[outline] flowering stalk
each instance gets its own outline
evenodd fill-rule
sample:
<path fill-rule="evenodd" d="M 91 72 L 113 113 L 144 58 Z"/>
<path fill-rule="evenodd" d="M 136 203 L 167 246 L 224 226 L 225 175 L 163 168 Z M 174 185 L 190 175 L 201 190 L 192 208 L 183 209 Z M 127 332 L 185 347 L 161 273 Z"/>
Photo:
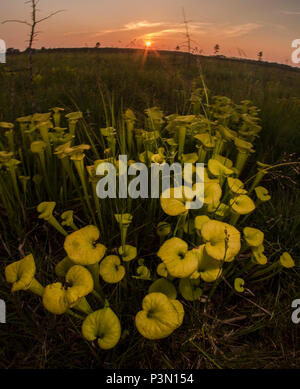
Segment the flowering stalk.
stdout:
<path fill-rule="evenodd" d="M 176 233 L 179 238 L 182 238 L 184 232 L 184 228 L 186 220 L 188 213 L 186 212 L 178 216 L 177 221 L 177 223 L 174 232 L 173 236 L 176 236 Z"/>
<path fill-rule="evenodd" d="M 98 299 L 102 306 L 105 306 L 106 301 L 104 297 L 95 290 L 93 290 L 92 294 Z"/>
<path fill-rule="evenodd" d="M 53 216 L 48 220 L 49 224 L 50 224 L 58 231 L 62 234 L 62 235 L 67 236 L 68 234 L 60 224 L 54 216 Z"/>
<path fill-rule="evenodd" d="M 51 147 L 50 143 L 49 134 L 50 123 L 48 120 L 47 122 L 43 122 L 38 124 L 38 126 L 37 126 L 40 132 L 40 134 L 43 140 L 46 144 L 47 145 L 46 150 L 49 157 L 51 156 Z"/>
<path fill-rule="evenodd" d="M 252 184 L 250 189 L 249 190 L 249 194 L 257 187 L 264 177 L 268 172 L 268 171 L 263 169 L 259 169 Z"/>
<path fill-rule="evenodd" d="M 251 275 L 251 278 L 254 278 L 259 277 L 272 271 L 278 269 L 279 266 L 280 268 L 280 262 L 278 261 L 276 262 L 275 262 L 266 268 L 258 271 Z M 281 268 L 280 269 L 281 271 Z"/>
<path fill-rule="evenodd" d="M 92 190 L 94 201 L 96 208 L 97 213 L 99 222 L 100 224 L 100 228 L 103 233 L 104 229 L 104 226 L 102 218 L 100 203 L 100 200 L 98 196 L 97 195 L 96 188 L 98 180 L 98 179 L 96 180 L 92 180 L 91 182 L 92 186 Z"/>
<path fill-rule="evenodd" d="M 91 205 L 87 187 L 85 178 L 84 169 L 84 162 L 83 162 L 85 155 L 82 153 L 78 154 L 76 154 L 72 156 L 71 157 L 74 163 L 80 179 L 84 193 L 84 195 L 86 202 L 94 223 L 96 224 L 96 222 L 93 210 Z"/>
<path fill-rule="evenodd" d="M 15 149 L 14 136 L 13 129 L 11 129 L 7 131 L 6 130 L 5 135 L 8 140 L 8 142 L 9 150 L 14 153 L 15 153 Z"/>
<path fill-rule="evenodd" d="M 131 155 L 134 150 L 134 141 L 133 136 L 134 128 L 136 120 L 136 117 L 133 111 L 129 109 L 127 109 L 127 110 L 123 116 L 126 124 L 127 132 L 127 139 L 128 149 Z"/>
<path fill-rule="evenodd" d="M 178 128 L 178 159 L 180 160 L 182 155 L 184 151 L 185 140 L 186 136 L 186 127 L 182 126 Z"/>
<path fill-rule="evenodd" d="M 75 313 L 70 309 L 66 311 L 66 315 L 67 314 L 71 316 L 75 317 L 75 318 L 83 321 L 83 320 L 86 318 L 82 316 L 76 313 Z"/>
<path fill-rule="evenodd" d="M 20 204 L 22 204 L 21 199 L 19 188 L 17 181 L 16 171 L 17 167 L 20 163 L 21 162 L 14 159 L 10 159 L 9 161 L 5 163 L 5 166 L 7 166 L 11 177 L 14 189 L 17 199 Z"/>
<path fill-rule="evenodd" d="M 137 148 L 137 152 L 139 155 L 142 151 L 143 147 L 143 138 L 142 131 L 140 130 L 136 130 L 135 133 L 135 137 Z"/>
<path fill-rule="evenodd" d="M 26 149 L 26 145 L 25 132 L 26 131 L 28 127 L 28 123 L 30 122 L 29 117 L 25 118 L 26 117 L 22 118 L 17 119 L 17 120 L 19 123 L 19 127 L 21 135 L 23 148 L 24 150 Z"/>
<path fill-rule="evenodd" d="M 280 268 L 276 270 L 276 271 L 269 275 L 265 277 L 257 279 L 253 281 L 250 282 L 255 283 L 265 281 L 268 279 L 269 279 L 275 276 L 280 273 L 281 269 Z"/>
<path fill-rule="evenodd" d="M 55 107 L 53 109 L 52 107 L 53 115 L 52 114 L 55 127 L 60 127 L 61 119 L 61 111 L 65 111 L 64 110 L 63 108 Z"/>
<path fill-rule="evenodd" d="M 218 138 L 217 142 L 213 150 L 213 158 L 216 155 L 221 155 L 223 151 L 224 147 L 227 142 L 226 140 L 221 137 L 219 138 Z"/>
<path fill-rule="evenodd" d="M 43 202 L 38 205 L 37 210 L 39 213 L 40 211 L 39 219 L 43 219 L 46 221 L 61 233 L 62 235 L 67 236 L 68 234 L 53 215 L 53 211 L 55 207 L 56 203 L 54 202 Z"/>
<path fill-rule="evenodd" d="M 29 290 L 35 294 L 40 296 L 42 297 L 44 290 L 44 288 L 34 277 L 30 284 Z"/>
<path fill-rule="evenodd" d="M 99 276 L 99 263 L 95 263 L 95 264 L 87 266 L 88 269 L 92 275 L 94 282 L 94 288 L 101 296 L 102 292 L 102 289 L 100 285 Z"/>
<path fill-rule="evenodd" d="M 200 163 L 204 163 L 206 159 L 207 153 L 207 149 L 206 151 L 203 145 L 199 145 L 198 148 L 198 162 Z"/>
<path fill-rule="evenodd" d="M 236 176 L 239 176 L 242 172 L 250 154 L 247 152 L 240 150 L 239 150 L 235 166 L 238 171 L 238 175 Z"/>
<path fill-rule="evenodd" d="M 73 308 L 74 308 L 88 315 L 93 312 L 92 308 L 91 307 L 87 301 L 85 297 L 82 297 L 76 304 Z"/>
<path fill-rule="evenodd" d="M 230 221 L 229 223 L 234 226 L 236 226 L 237 223 L 240 217 L 240 214 L 233 212 L 231 212 L 231 216 Z"/>
<path fill-rule="evenodd" d="M 130 120 L 128 120 L 126 121 L 127 131 L 127 138 L 128 148 L 130 155 L 133 151 L 134 146 L 133 137 L 134 125 L 134 121 Z"/>
<path fill-rule="evenodd" d="M 43 177 L 44 177 L 48 194 L 50 196 L 52 195 L 52 191 L 50 185 L 48 177 L 48 173 L 46 167 L 46 162 L 45 157 L 44 150 L 42 150 L 38 153 L 41 164 Z"/>
<path fill-rule="evenodd" d="M 127 236 L 127 232 L 130 225 L 132 221 L 132 217 L 133 218 L 131 214 L 116 214 L 115 217 L 117 221 L 119 224 L 121 236 L 121 244 L 123 252 L 124 254 L 125 252 L 126 240 Z"/>
<path fill-rule="evenodd" d="M 19 176 L 19 180 L 21 181 L 22 185 L 24 199 L 24 203 L 26 203 L 27 197 L 27 186 L 28 182 L 30 179 L 30 177 L 23 176 Z"/>

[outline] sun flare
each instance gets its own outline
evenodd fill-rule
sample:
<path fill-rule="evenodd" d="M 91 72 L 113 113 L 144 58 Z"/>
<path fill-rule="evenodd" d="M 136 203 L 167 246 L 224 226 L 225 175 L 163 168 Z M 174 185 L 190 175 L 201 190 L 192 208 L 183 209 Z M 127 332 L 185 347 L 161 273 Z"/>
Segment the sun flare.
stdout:
<path fill-rule="evenodd" d="M 151 47 L 152 43 L 151 41 L 147 41 L 145 42 L 146 46 L 147 47 L 149 47 L 147 48 Z"/>

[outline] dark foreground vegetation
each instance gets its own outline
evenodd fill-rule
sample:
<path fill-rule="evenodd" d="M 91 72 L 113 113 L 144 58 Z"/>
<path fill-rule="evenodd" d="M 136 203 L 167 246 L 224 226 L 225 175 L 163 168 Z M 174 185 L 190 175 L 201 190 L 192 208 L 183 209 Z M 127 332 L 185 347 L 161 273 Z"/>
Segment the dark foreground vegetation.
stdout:
<path fill-rule="evenodd" d="M 232 283 L 226 280 L 217 288 L 210 303 L 183 301 L 186 314 L 183 325 L 170 336 L 160 341 L 149 341 L 140 336 L 134 327 L 134 316 L 140 308 L 146 290 L 139 280 L 132 280 L 125 291 L 120 287 L 107 290 L 117 313 L 122 313 L 122 325 L 131 332 L 123 334 L 117 347 L 109 351 L 100 350 L 97 346 L 82 339 L 77 319 L 70 316 L 54 316 L 45 310 L 39 298 L 23 291 L 12 295 L 4 277 L 4 266 L 33 252 L 43 285 L 55 278 L 55 266 L 63 257 L 63 239 L 48 224 L 38 220 L 36 207 L 40 201 L 55 200 L 60 213 L 72 207 L 77 225 L 83 227 L 87 222 L 78 193 L 70 187 L 63 196 L 54 181 L 39 196 L 33 190 L 20 209 L 17 198 L 15 207 L 16 229 L 10 224 L 4 204 L 0 208 L 1 227 L 0 240 L 0 298 L 7 302 L 7 324 L 0 326 L 0 368 L 200 368 L 296 368 L 300 366 L 300 327 L 291 322 L 291 302 L 300 296 L 299 252 L 300 226 L 299 164 L 300 136 L 300 73 L 296 70 L 262 64 L 212 58 L 198 58 L 172 53 L 149 53 L 146 58 L 142 52 L 108 52 L 94 50 L 90 52 L 39 52 L 34 55 L 34 101 L 37 113 L 47 112 L 52 107 L 62 107 L 67 112 L 82 111 L 85 121 L 77 133 L 77 144 L 94 142 L 96 150 L 103 156 L 103 147 L 95 142 L 100 128 L 109 127 L 122 128 L 123 114 L 128 108 L 134 111 L 136 118 L 136 128 L 145 128 L 145 108 L 158 107 L 166 114 L 188 115 L 192 113 L 191 92 L 198 86 L 207 85 L 209 102 L 216 96 L 226 96 L 236 104 L 248 99 L 260 109 L 262 131 L 255 143 L 256 153 L 249 157 L 242 179 L 256 175 L 256 161 L 279 166 L 266 175 L 261 183 L 272 194 L 272 199 L 250 215 L 246 223 L 265 232 L 265 254 L 272 262 L 284 252 L 290 252 L 297 265 L 292 269 L 284 270 L 262 282 L 250 284 L 246 295 L 235 293 L 232 289 Z M 15 122 L 15 118 L 32 114 L 32 99 L 26 68 L 26 54 L 8 56 L 7 66 L 0 66 L 0 122 Z M 141 212 L 128 239 L 143 249 L 138 254 L 153 262 L 159 245 L 155 234 L 156 220 L 149 220 Z M 113 213 L 104 222 L 113 245 L 118 245 L 119 233 L 113 230 Z M 21 139 L 16 138 L 17 154 L 21 146 Z M 58 163 L 53 162 L 53 171 L 59 171 Z M 29 155 L 29 150 L 23 150 L 23 155 Z M 3 144 L 7 138 L 0 134 Z M 32 169 L 39 169 L 35 162 Z"/>

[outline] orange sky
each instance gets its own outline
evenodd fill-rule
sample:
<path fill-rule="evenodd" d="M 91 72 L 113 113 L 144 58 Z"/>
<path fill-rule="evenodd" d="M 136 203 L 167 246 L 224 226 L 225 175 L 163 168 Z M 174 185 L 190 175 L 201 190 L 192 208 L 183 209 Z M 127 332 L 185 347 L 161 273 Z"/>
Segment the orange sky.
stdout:
<path fill-rule="evenodd" d="M 99 41 L 101 46 L 130 47 L 145 47 L 145 40 L 152 40 L 154 48 L 174 50 L 178 44 L 181 50 L 185 50 L 185 27 L 183 21 L 182 9 L 184 6 L 192 40 L 192 48 L 206 55 L 211 55 L 216 42 L 220 45 L 220 54 L 237 57 L 257 58 L 257 53 L 262 50 L 265 60 L 291 64 L 292 41 L 300 37 L 300 5 L 299 0 L 187 0 L 154 0 L 148 1 L 136 0 L 40 0 L 39 6 L 41 18 L 53 11 L 61 9 L 66 10 L 39 26 L 41 33 L 34 47 L 72 47 L 93 46 Z M 4 39 L 8 47 L 25 48 L 28 28 L 25 24 L 0 24 L 0 39 Z M 30 20 L 30 8 L 21 0 L 2 0 L 1 20 L 10 19 Z"/>

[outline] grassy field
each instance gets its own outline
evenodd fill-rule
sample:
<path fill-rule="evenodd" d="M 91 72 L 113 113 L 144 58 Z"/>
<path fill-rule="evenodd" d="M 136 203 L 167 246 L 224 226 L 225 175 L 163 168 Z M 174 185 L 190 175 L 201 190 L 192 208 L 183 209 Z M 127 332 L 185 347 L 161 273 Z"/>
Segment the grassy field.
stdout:
<path fill-rule="evenodd" d="M 35 60 L 37 112 L 47 111 L 50 107 L 58 105 L 74 110 L 78 107 L 84 112 L 89 112 L 91 122 L 102 124 L 106 122 L 102 95 L 103 93 L 106 103 L 113 104 L 114 115 L 119 116 L 124 107 L 130 107 L 141 114 L 145 108 L 159 106 L 166 114 L 176 112 L 184 115 L 189 108 L 187 103 L 192 85 L 192 81 L 199 75 L 199 64 L 192 63 L 190 67 L 186 66 L 186 56 L 165 54 L 158 57 L 151 53 L 143 66 L 143 54 L 122 53 L 122 51 L 101 54 L 101 52 L 80 53 L 37 53 Z M 264 145 L 263 149 L 267 154 L 268 159 L 277 158 L 283 151 L 296 152 L 300 150 L 299 138 L 300 116 L 300 75 L 298 70 L 288 70 L 278 67 L 205 57 L 201 57 L 201 67 L 208 87 L 213 95 L 225 95 L 237 103 L 247 98 L 260 108 L 263 128 L 262 140 Z M 32 111 L 27 80 L 24 76 L 24 72 L 17 72 L 11 80 L 1 69 L 0 120 L 10 120 Z M 9 57 L 9 64 L 12 70 L 24 69 L 27 65 L 24 55 Z"/>
<path fill-rule="evenodd" d="M 34 56 L 36 112 L 47 112 L 53 106 L 63 107 L 67 112 L 82 111 L 85 119 L 77 134 L 78 144 L 92 142 L 103 158 L 103 138 L 96 136 L 100 128 L 111 126 L 122 129 L 122 114 L 130 107 L 137 117 L 137 128 L 145 128 L 145 108 L 158 107 L 167 115 L 175 113 L 186 116 L 192 112 L 190 97 L 194 84 L 202 85 L 201 75 L 208 89 L 210 102 L 213 96 L 227 96 L 237 105 L 243 100 L 249 100 L 260 109 L 262 131 L 255 143 L 256 153 L 249 158 L 241 179 L 246 179 L 256 174 L 256 161 L 281 165 L 266 175 L 262 182 L 272 195 L 271 201 L 261 205 L 246 223 L 265 232 L 265 253 L 271 263 L 287 250 L 293 257 L 297 266 L 258 283 L 249 281 L 249 293 L 245 295 L 232 291 L 232 278 L 224 280 L 208 303 L 181 300 L 186 312 L 183 325 L 170 336 L 159 341 L 150 341 L 140 336 L 134 326 L 134 318 L 145 295 L 145 281 L 133 279 L 128 283 L 104 286 L 104 290 L 117 315 L 122 317 L 122 327 L 130 331 L 123 333 L 118 347 L 106 352 L 82 338 L 78 319 L 70 316 L 54 316 L 45 310 L 39 298 L 23 291 L 12 295 L 4 277 L 4 267 L 32 251 L 36 260 L 40 282 L 44 285 L 56 279 L 55 266 L 64 256 L 63 237 L 54 232 L 53 228 L 37 218 L 36 207 L 40 201 L 56 201 L 59 212 L 73 208 L 78 226 L 89 224 L 76 188 L 68 188 L 67 195 L 62 195 L 55 179 L 59 166 L 53 159 L 53 172 L 48 170 L 51 188 L 37 196 L 32 189 L 24 201 L 22 211 L 16 198 L 15 231 L 7 221 L 7 210 L 1 205 L 0 297 L 7 302 L 7 324 L 0 326 L 0 368 L 204 368 L 297 368 L 300 364 L 300 327 L 291 322 L 291 301 L 300 297 L 299 248 L 300 215 L 299 166 L 291 163 L 300 162 L 300 72 L 273 66 L 213 58 L 192 59 L 189 65 L 187 56 L 178 54 L 150 54 L 145 61 L 141 52 L 131 53 L 120 52 L 106 53 L 101 50 L 96 52 L 38 53 Z M 0 67 L 0 121 L 14 122 L 17 117 L 32 114 L 31 101 L 27 76 L 22 70 L 26 65 L 26 56 L 8 56 L 7 67 Z M 140 200 L 130 209 L 134 215 L 134 225 L 127 238 L 139 248 L 139 257 L 144 257 L 152 271 L 159 245 L 155 236 L 155 222 L 165 220 L 158 209 L 151 210 L 157 219 L 151 218 Z M 109 203 L 104 204 L 105 241 L 109 247 L 118 247 L 119 233 L 113 223 Z M 32 174 L 38 168 L 36 163 L 28 167 Z M 204 295 L 211 290 L 204 285 Z M 96 159 L 89 153 L 88 162 Z"/>

